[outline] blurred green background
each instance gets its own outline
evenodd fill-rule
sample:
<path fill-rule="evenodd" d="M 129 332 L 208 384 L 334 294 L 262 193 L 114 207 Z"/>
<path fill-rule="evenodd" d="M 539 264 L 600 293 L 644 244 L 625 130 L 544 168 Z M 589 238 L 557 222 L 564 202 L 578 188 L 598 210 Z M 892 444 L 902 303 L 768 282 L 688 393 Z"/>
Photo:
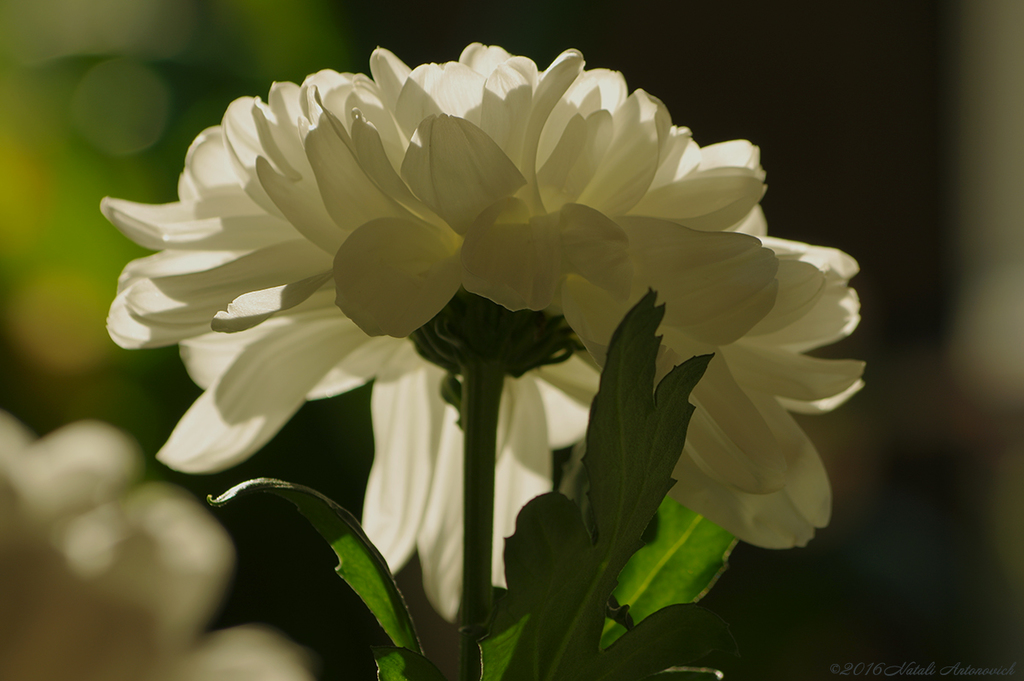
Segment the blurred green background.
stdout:
<path fill-rule="evenodd" d="M 197 394 L 173 349 L 122 351 L 105 335 L 104 320 L 122 266 L 146 253 L 123 237 L 98 213 L 103 195 L 155 203 L 176 200 L 175 184 L 190 141 L 240 95 L 266 95 L 272 81 L 300 80 L 320 68 L 365 72 L 372 48 L 385 45 L 410 64 L 455 59 L 468 42 L 494 43 L 545 65 L 566 47 L 581 48 L 591 67 L 612 67 L 666 103 L 676 124 L 690 126 L 701 145 L 740 137 L 759 143 L 770 189 L 763 203 L 773 235 L 842 248 L 859 259 L 864 321 L 854 336 L 821 355 L 867 359 L 866 389 L 835 414 L 802 420 L 829 467 L 835 498 L 833 521 L 806 549 L 775 552 L 740 545 L 730 568 L 704 602 L 730 622 L 743 656 L 708 658 L 735 681 L 827 679 L 832 664 L 863 663 L 1009 666 L 1024 652 L 1024 374 L 1018 373 L 1024 314 L 1009 309 L 1024 287 L 1003 286 L 1004 298 L 989 298 L 987 346 L 970 322 L 972 273 L 986 269 L 985 251 L 999 239 L 977 240 L 972 201 L 984 206 L 990 175 L 1019 195 L 1020 164 L 987 165 L 964 150 L 984 105 L 964 106 L 964 83 L 975 85 L 971 45 L 986 45 L 986 32 L 959 3 L 875 0 L 857 3 L 613 0 L 484 4 L 459 1 L 360 3 L 341 0 L 0 0 L 0 404 L 41 434 L 82 417 L 108 420 L 136 436 L 147 454 L 147 476 L 174 481 L 205 497 L 249 477 L 272 476 L 312 485 L 357 512 L 373 454 L 367 388 L 304 407 L 272 443 L 242 466 L 214 476 L 180 476 L 155 463 L 153 456 Z M 235 538 L 239 559 L 235 586 L 215 626 L 266 620 L 318 652 L 323 680 L 375 678 L 368 645 L 385 643 L 384 635 L 332 569 L 336 559 L 286 503 L 271 498 L 247 500 L 216 512 Z M 429 653 L 450 667 L 455 634 L 424 606 L 414 565 L 402 575 Z M 1021 272 L 1024 259 L 1009 259 L 1006 272 Z M 1013 213 L 1005 233 L 1021 230 Z M 988 0 L 973 7 L 1012 6 Z"/>

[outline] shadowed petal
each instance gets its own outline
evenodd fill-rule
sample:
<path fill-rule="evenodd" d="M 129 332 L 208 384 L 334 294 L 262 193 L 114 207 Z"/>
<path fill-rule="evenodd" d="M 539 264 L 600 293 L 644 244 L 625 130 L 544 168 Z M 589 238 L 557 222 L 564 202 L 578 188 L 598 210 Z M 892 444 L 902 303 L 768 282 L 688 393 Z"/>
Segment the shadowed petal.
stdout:
<path fill-rule="evenodd" d="M 458 256 L 458 237 L 444 227 L 438 227 L 421 222 L 396 218 L 385 218 L 369 222 L 352 233 L 338 252 L 334 264 L 338 307 L 369 335 L 407 336 L 428 321 L 443 308 L 459 288 L 461 272 Z"/>
<path fill-rule="evenodd" d="M 267 442 L 305 401 L 305 396 L 332 367 L 367 340 L 358 329 L 347 325 L 328 311 L 323 318 L 286 326 L 267 335 L 245 349 L 226 372 L 194 403 L 178 424 L 156 458 L 171 467 L 186 472 L 215 472 L 232 466 L 247 458 Z"/>
<path fill-rule="evenodd" d="M 419 126 L 402 163 L 401 174 L 415 194 L 457 232 L 463 234 L 482 211 L 500 199 L 514 194 L 525 182 L 518 169 L 495 142 L 478 127 L 463 119 L 445 115 L 426 118 Z"/>

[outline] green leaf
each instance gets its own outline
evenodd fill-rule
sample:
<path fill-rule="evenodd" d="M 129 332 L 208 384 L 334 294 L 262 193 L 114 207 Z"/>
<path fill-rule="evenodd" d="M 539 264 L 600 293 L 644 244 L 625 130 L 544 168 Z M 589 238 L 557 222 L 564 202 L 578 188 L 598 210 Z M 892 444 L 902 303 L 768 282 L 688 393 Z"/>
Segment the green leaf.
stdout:
<path fill-rule="evenodd" d="M 447 681 L 443 675 L 430 660 L 419 654 L 405 648 L 381 647 L 373 647 L 372 650 L 378 666 L 378 681 Z"/>
<path fill-rule="evenodd" d="M 613 593 L 618 602 L 629 606 L 629 614 L 635 622 L 640 621 L 659 609 L 671 604 L 696 602 L 711 588 L 726 566 L 726 561 L 736 541 L 733 535 L 666 496 L 657 512 L 655 537 L 633 555 L 619 576 L 619 584 Z M 624 627 L 609 620 L 605 622 L 601 645 L 604 649 L 626 632 Z"/>
<path fill-rule="evenodd" d="M 351 586 L 373 613 L 394 644 L 417 652 L 421 650 L 410 615 L 385 560 L 367 537 L 355 517 L 330 499 L 311 488 L 270 478 L 256 478 L 235 486 L 216 498 L 209 497 L 208 502 L 215 506 L 221 506 L 237 498 L 258 492 L 268 492 L 290 500 L 332 547 L 339 559 L 336 571 Z"/>
<path fill-rule="evenodd" d="M 693 409 L 686 400 L 706 368 L 710 356 L 696 357 L 672 370 L 654 390 L 655 363 L 660 341 L 654 335 L 663 315 L 663 308 L 654 308 L 655 293 L 650 292 L 626 317 L 612 338 L 599 392 L 592 406 L 584 460 L 590 484 L 589 497 L 596 537 L 586 528 L 579 507 L 560 493 L 545 494 L 531 501 L 518 515 L 515 534 L 506 541 L 505 559 L 508 594 L 497 603 L 490 635 L 481 642 L 484 681 L 633 681 L 694 660 L 715 649 L 733 652 L 736 646 L 725 622 L 709 611 L 692 604 L 675 604 L 653 613 L 604 651 L 600 646 L 606 611 L 619 574 L 633 553 L 642 547 L 641 537 L 673 482 L 671 473 L 683 449 L 686 427 Z"/>

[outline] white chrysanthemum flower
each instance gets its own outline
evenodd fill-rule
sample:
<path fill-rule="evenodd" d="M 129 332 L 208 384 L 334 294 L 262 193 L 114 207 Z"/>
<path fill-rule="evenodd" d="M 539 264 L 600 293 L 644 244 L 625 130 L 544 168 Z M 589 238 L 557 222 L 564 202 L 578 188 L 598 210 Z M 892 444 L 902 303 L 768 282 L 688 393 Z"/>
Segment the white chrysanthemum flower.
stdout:
<path fill-rule="evenodd" d="M 226 532 L 198 502 L 171 486 L 150 484 L 123 495 L 140 464 L 136 445 L 118 430 L 97 422 L 77 422 L 37 441 L 17 420 L 0 410 L 0 678 L 93 681 L 202 681 L 224 678 L 224 674 L 262 681 L 311 681 L 303 650 L 276 633 L 258 626 L 244 626 L 202 635 L 227 585 L 234 552 Z"/>
<path fill-rule="evenodd" d="M 372 407 L 377 448 L 364 510 L 364 524 L 394 569 L 417 547 L 423 560 L 428 593 L 441 613 L 454 618 L 461 579 L 461 433 L 438 391 L 443 372 L 417 355 L 407 337 L 439 313 L 461 287 L 511 309 L 563 314 L 593 356 L 537 369 L 506 383 L 497 474 L 494 578 L 502 583 L 501 547 L 523 502 L 550 487 L 549 449 L 579 440 L 611 331 L 649 286 L 668 304 L 663 330 L 673 358 L 714 350 L 717 356 L 695 395 L 700 407 L 677 474 L 676 498 L 750 542 L 765 546 L 800 545 L 829 520 L 830 490 L 818 455 L 786 411 L 831 409 L 860 386 L 861 363 L 815 360 L 802 353 L 848 334 L 857 323 L 857 301 L 846 283 L 857 265 L 840 252 L 767 238 L 758 204 L 764 188 L 757 148 L 742 140 L 699 148 L 686 128 L 674 127 L 663 104 L 640 89 L 629 94 L 621 73 L 600 69 L 584 71 L 582 55 L 570 49 L 544 70 L 497 47 L 473 44 L 455 62 L 410 68 L 385 49 L 372 53 L 369 76 L 321 71 L 299 85 L 275 83 L 266 102 L 247 97 L 231 103 L 221 125 L 203 132 L 190 149 L 176 203 L 152 207 L 108 198 L 102 206 L 107 217 L 135 242 L 163 252 L 128 264 L 108 324 L 113 339 L 126 348 L 179 344 L 191 376 L 207 390 L 181 421 L 158 458 L 183 471 L 213 471 L 233 465 L 263 445 L 305 400 L 334 395 L 375 379 Z"/>

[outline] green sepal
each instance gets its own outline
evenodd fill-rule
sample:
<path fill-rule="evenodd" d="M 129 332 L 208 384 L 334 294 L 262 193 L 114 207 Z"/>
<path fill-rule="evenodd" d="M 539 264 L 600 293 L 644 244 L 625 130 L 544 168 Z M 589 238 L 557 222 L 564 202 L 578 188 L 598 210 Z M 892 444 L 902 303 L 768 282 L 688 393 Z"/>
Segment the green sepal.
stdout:
<path fill-rule="evenodd" d="M 237 498 L 258 492 L 268 492 L 289 500 L 332 547 L 339 560 L 336 571 L 362 599 L 395 645 L 417 652 L 421 649 L 409 612 L 384 558 L 368 538 L 354 516 L 335 502 L 309 487 L 269 478 L 257 478 L 236 485 L 216 498 L 208 497 L 210 505 L 221 506 Z"/>
<path fill-rule="evenodd" d="M 693 408 L 686 400 L 710 361 L 710 356 L 696 357 L 673 369 L 654 390 L 655 363 L 660 343 L 655 334 L 664 310 L 654 306 L 655 294 L 651 292 L 627 314 L 612 338 L 599 392 L 593 403 L 583 462 L 587 472 L 593 532 L 584 524 L 579 507 L 560 493 L 550 493 L 532 500 L 518 515 L 515 534 L 506 541 L 505 560 L 508 591 L 496 606 L 490 635 L 481 642 L 484 681 L 634 681 L 699 658 L 714 649 L 735 652 L 735 643 L 725 623 L 714 614 L 693 604 L 675 604 L 653 613 L 603 651 L 600 646 L 606 611 L 620 571 L 642 544 L 641 537 L 673 482 L 671 473 L 683 449 L 686 428 Z"/>
<path fill-rule="evenodd" d="M 649 542 L 632 556 L 620 575 L 614 595 L 618 602 L 629 606 L 629 613 L 635 621 L 640 621 L 659 609 L 671 604 L 696 602 L 712 587 L 719 576 L 726 568 L 726 561 L 737 541 L 731 534 L 670 498 L 666 497 L 659 507 Z M 602 636 L 602 648 L 607 647 L 627 630 L 609 619 L 605 624 Z"/>
<path fill-rule="evenodd" d="M 447 681 L 444 676 L 430 660 L 420 654 L 405 648 L 397 647 L 373 647 L 372 651 L 377 664 L 379 681 Z"/>

